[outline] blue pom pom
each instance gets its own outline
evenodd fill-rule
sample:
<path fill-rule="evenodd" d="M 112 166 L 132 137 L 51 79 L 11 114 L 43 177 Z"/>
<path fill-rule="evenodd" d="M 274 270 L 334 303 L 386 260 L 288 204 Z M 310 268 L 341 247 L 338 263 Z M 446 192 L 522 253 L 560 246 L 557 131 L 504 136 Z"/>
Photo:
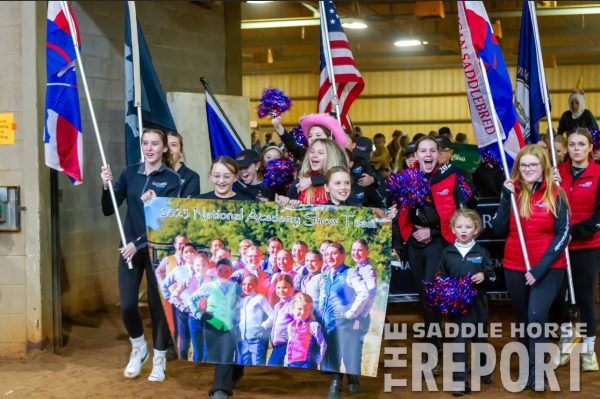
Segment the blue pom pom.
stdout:
<path fill-rule="evenodd" d="M 493 153 L 487 147 L 483 147 L 479 149 L 479 152 L 481 156 L 481 161 L 483 165 L 489 168 L 494 168 L 501 167 L 500 163 Z M 495 145 L 497 144 L 492 144 Z"/>
<path fill-rule="evenodd" d="M 425 288 L 425 294 L 427 302 L 431 307 L 437 310 L 444 315 L 453 314 L 467 314 L 469 310 L 469 306 L 477 295 L 477 290 L 471 279 L 471 274 L 469 273 L 460 278 L 452 277 L 442 277 L 438 272 L 432 282 L 424 282 Z"/>
<path fill-rule="evenodd" d="M 390 176 L 387 182 L 387 189 L 391 194 L 394 202 L 399 204 L 400 209 L 414 209 L 430 201 L 430 196 L 431 190 L 429 182 L 425 178 L 420 170 L 416 167 L 412 167 Z"/>
<path fill-rule="evenodd" d="M 456 181 L 462 193 L 465 200 L 465 201 L 469 201 L 472 197 L 474 193 L 472 187 L 468 184 L 466 180 L 462 175 L 456 174 Z"/>
<path fill-rule="evenodd" d="M 276 193 L 281 195 L 285 195 L 294 179 L 296 170 L 295 163 L 287 159 L 274 159 L 266 163 L 263 183 L 270 188 Z"/>
<path fill-rule="evenodd" d="M 307 149 L 308 145 L 307 139 L 303 132 L 300 124 L 297 125 L 297 126 L 290 131 L 290 133 L 294 139 L 302 148 Z M 290 159 L 295 160 L 293 154 L 292 155 L 290 151 L 289 155 Z"/>
<path fill-rule="evenodd" d="M 260 103 L 257 108 L 257 111 L 259 118 L 263 118 L 267 116 L 274 118 L 279 116 L 288 110 L 292 106 L 293 102 L 281 91 L 277 89 L 269 87 L 264 90 Z"/>
<path fill-rule="evenodd" d="M 599 130 L 592 127 L 588 128 L 592 136 L 592 138 L 593 150 L 596 151 L 600 149 L 600 132 Z"/>

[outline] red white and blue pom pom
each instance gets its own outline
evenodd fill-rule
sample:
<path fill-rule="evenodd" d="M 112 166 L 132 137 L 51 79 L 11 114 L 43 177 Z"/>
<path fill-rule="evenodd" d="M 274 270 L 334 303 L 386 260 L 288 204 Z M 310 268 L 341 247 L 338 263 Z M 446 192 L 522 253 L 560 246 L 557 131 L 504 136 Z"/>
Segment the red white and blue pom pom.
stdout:
<path fill-rule="evenodd" d="M 296 170 L 296 167 L 294 162 L 288 159 L 282 158 L 284 159 L 274 159 L 268 162 L 265 167 L 264 178 L 263 183 L 270 188 L 276 193 L 281 195 L 285 195 L 294 179 Z"/>
<path fill-rule="evenodd" d="M 277 89 L 269 87 L 264 90 L 260 103 L 257 108 L 257 111 L 259 118 L 263 118 L 270 115 L 272 118 L 276 118 L 288 110 L 292 106 L 293 102 L 281 91 Z"/>
<path fill-rule="evenodd" d="M 303 132 L 300 124 L 297 125 L 297 126 L 290 131 L 290 133 L 294 139 L 303 149 L 307 149 L 308 145 L 307 139 Z M 295 160 L 294 156 L 290 151 L 288 155 L 291 160 Z"/>
<path fill-rule="evenodd" d="M 456 177 L 456 183 L 458 184 L 461 191 L 463 195 L 464 201 L 468 201 L 473 197 L 474 191 L 472 186 L 468 184 L 463 175 L 457 174 Z"/>
<path fill-rule="evenodd" d="M 424 282 L 425 288 L 425 295 L 429 306 L 437 310 L 444 315 L 453 314 L 467 314 L 469 310 L 469 306 L 477 295 L 477 290 L 471 279 L 472 275 L 468 273 L 464 276 L 459 278 L 453 277 L 442 277 L 438 272 L 432 282 Z"/>
<path fill-rule="evenodd" d="M 430 192 L 431 194 L 431 188 L 429 183 L 418 168 L 412 167 L 392 175 L 388 178 L 387 185 L 387 190 L 391 193 L 394 203 L 399 204 L 399 209 L 414 209 L 431 201 Z"/>
<path fill-rule="evenodd" d="M 483 165 L 489 168 L 496 168 L 500 167 L 501 169 L 501 166 L 498 160 L 492 152 L 487 147 L 479 148 L 479 152 L 481 156 L 481 161 Z"/>
<path fill-rule="evenodd" d="M 596 151 L 600 149 L 600 132 L 599 130 L 592 127 L 590 128 L 588 128 L 588 129 L 591 134 L 592 138 L 593 150 Z"/>

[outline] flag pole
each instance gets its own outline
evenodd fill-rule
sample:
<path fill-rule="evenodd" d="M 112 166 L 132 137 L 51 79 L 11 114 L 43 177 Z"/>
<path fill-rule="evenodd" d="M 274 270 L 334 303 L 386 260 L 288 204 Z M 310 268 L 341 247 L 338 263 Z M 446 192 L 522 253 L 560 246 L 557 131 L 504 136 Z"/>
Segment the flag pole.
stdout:
<path fill-rule="evenodd" d="M 535 2 L 528 2 L 528 5 L 532 22 L 537 60 L 540 83 L 541 94 L 545 109 L 550 141 L 550 151 L 553 168 L 556 172 L 557 164 L 557 160 L 556 156 L 554 135 L 551 117 L 550 103 L 548 95 L 547 82 L 546 83 L 545 73 L 541 51 L 541 46 L 538 28 Z M 569 298 L 572 305 L 576 303 L 574 292 L 574 288 L 572 274 L 569 249 L 567 244 L 565 252 L 567 263 L 567 277 L 569 292 Z M 558 186 L 559 184 L 555 181 Z"/>
<path fill-rule="evenodd" d="M 141 142 L 142 144 L 143 122 L 142 115 L 141 92 L 141 83 L 140 64 L 138 32 L 136 10 L 135 5 L 135 1 L 127 1 L 129 12 L 131 35 L 131 45 L 133 70 L 134 90 L 134 106 L 137 112 L 138 126 L 138 135 L 140 143 L 140 156 L 141 162 L 144 162 L 144 157 Z"/>
<path fill-rule="evenodd" d="M 479 62 L 487 93 L 489 93 L 489 99 L 493 124 L 496 134 L 497 142 L 505 175 L 506 180 L 510 179 L 506 157 L 503 145 L 502 143 L 503 139 L 500 132 L 498 121 L 488 79 L 485 66 L 482 59 L 479 57 Z M 526 270 L 529 272 L 531 268 L 523 231 L 514 192 L 511 195 L 511 207 L 513 211 L 520 243 L 524 258 Z"/>
<path fill-rule="evenodd" d="M 104 167 L 108 166 L 105 155 L 94 110 L 81 58 L 75 25 L 66 1 L 60 1 L 61 7 L 64 13 L 68 23 L 77 59 L 79 70 L 83 84 L 96 138 L 102 161 Z M 113 187 L 112 182 L 110 180 L 108 186 L 115 215 L 119 231 L 123 245 L 127 245 L 127 243 L 124 232 Z M 130 260 L 128 263 L 129 269 L 134 268 Z"/>
<path fill-rule="evenodd" d="M 208 83 L 204 77 L 201 77 L 200 80 L 203 85 L 205 89 L 206 94 L 208 94 L 214 102 L 222 114 L 233 133 L 245 151 L 247 148 L 243 141 L 240 137 L 237 131 L 225 112 L 211 90 Z"/>
<path fill-rule="evenodd" d="M 327 19 L 325 13 L 324 1 L 319 1 L 319 6 L 321 29 L 321 37 L 322 45 L 324 50 L 326 67 L 328 76 L 331 84 L 331 89 L 335 98 L 337 98 L 337 87 L 334 74 L 332 60 L 330 44 L 328 39 L 329 35 L 328 32 Z M 342 127 L 341 117 L 339 107 L 339 100 L 335 104 L 336 118 Z"/>

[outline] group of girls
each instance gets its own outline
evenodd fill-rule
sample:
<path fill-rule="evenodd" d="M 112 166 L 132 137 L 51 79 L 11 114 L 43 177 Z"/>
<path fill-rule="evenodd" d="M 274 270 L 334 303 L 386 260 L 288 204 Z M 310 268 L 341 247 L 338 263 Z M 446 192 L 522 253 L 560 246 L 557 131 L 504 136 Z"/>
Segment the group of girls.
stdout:
<path fill-rule="evenodd" d="M 183 141 L 177 133 L 167 135 L 159 129 L 145 129 L 142 135 L 142 151 L 145 162 L 128 167 L 113 184 L 118 206 L 127 198 L 128 211 L 125 223 L 126 242 L 122 244 L 119 266 L 119 283 L 123 319 L 132 344 L 131 356 L 124 372 L 126 378 L 137 378 L 149 356 L 138 306 L 139 286 L 145 269 L 148 283 L 149 301 L 152 318 L 154 357 L 149 381 L 161 381 L 165 379 L 167 346 L 170 338 L 167 322 L 162 309 L 157 277 L 152 269 L 148 252 L 143 209 L 143 203 L 157 196 L 250 201 L 275 199 L 281 205 L 315 204 L 358 205 L 363 202 L 360 194 L 352 198 L 352 175 L 349 169 L 353 152 L 346 148 L 349 141 L 344 131 L 334 118 L 323 113 L 303 117 L 300 124 L 308 142 L 306 149 L 294 141 L 282 139 L 288 145 L 288 149 L 301 163 L 297 178 L 292 184 L 286 195 L 276 196 L 265 187 L 260 176 L 261 168 L 265 163 L 283 156 L 282 151 L 276 147 L 267 147 L 259 158 L 249 150 L 238 155 L 239 161 L 226 157 L 218 157 L 211 165 L 210 178 L 215 190 L 199 194 L 199 176 L 183 164 Z M 216 364 L 213 386 L 209 392 L 212 397 L 227 398 L 243 373 L 243 366 L 223 363 Z M 159 275 L 164 295 L 175 299 L 171 284 L 178 278 L 188 278 L 194 275 L 194 267 L 179 264 L 185 268 L 168 280 L 166 274 Z M 104 215 L 115 213 L 107 190 L 113 179 L 110 167 L 103 167 L 101 173 L 104 189 L 102 199 Z M 368 174 L 368 170 L 359 167 L 357 183 L 361 188 L 375 190 L 382 187 L 382 180 Z M 340 396 L 342 375 L 334 371 L 330 388 L 330 397 L 335 398 Z M 218 267 L 214 272 L 215 280 L 209 284 L 218 284 L 228 272 L 226 264 L 220 274 Z M 349 378 L 349 392 L 359 391 L 358 377 L 354 375 Z M 174 299 L 174 312 L 186 313 L 185 302 Z M 290 277 L 280 270 L 280 279 L 283 286 Z M 279 134 L 280 121 L 275 117 L 273 124 Z M 302 285 L 292 279 L 293 292 Z M 204 331 L 205 339 L 213 332 L 208 326 Z M 187 263 L 183 254 L 179 263 Z M 300 301 L 305 308 L 307 297 Z M 201 353 L 203 348 L 197 347 L 195 353 Z M 128 269 L 128 262 L 132 262 L 134 268 Z M 204 325 L 211 325 L 205 316 Z M 281 300 L 276 286 L 275 295 Z M 229 261 L 221 260 L 224 265 Z"/>
<path fill-rule="evenodd" d="M 498 235 L 507 234 L 504 269 L 509 293 L 517 314 L 518 321 L 524 323 L 545 323 L 552 303 L 564 287 L 565 270 L 567 263 L 564 251 L 568 244 L 577 305 L 586 328 L 582 358 L 584 371 L 598 371 L 595 349 L 596 314 L 594 294 L 599 272 L 600 224 L 599 168 L 591 159 L 593 141 L 587 129 L 575 129 L 567 135 L 568 158 L 554 175 L 547 152 L 539 145 L 526 145 L 517 156 L 511 176 L 505 183 L 498 211 L 493 221 L 493 229 Z M 123 374 L 129 378 L 137 378 L 148 355 L 138 304 L 139 284 L 146 269 L 152 325 L 154 354 L 150 381 L 162 381 L 165 377 L 166 361 L 165 357 L 169 334 L 147 248 L 143 208 L 143 203 L 157 196 L 173 197 L 177 196 L 229 200 L 257 200 L 258 196 L 243 190 L 234 191 L 233 187 L 240 176 L 238 163 L 223 156 L 213 162 L 209 175 L 215 190 L 199 196 L 198 176 L 181 163 L 182 138 L 175 136 L 171 139 L 160 130 L 145 129 L 142 136 L 143 163 L 128 167 L 113 184 L 118 206 L 127 198 L 128 210 L 124 226 L 126 242 L 122 245 L 118 271 L 123 320 L 132 344 L 130 360 Z M 398 217 L 402 239 L 407 242 L 408 255 L 416 285 L 423 294 L 423 282 L 431 281 L 440 267 L 439 260 L 449 254 L 444 249 L 453 242 L 461 256 L 469 244 L 456 238 L 459 217 L 453 218 L 457 210 L 464 208 L 466 199 L 458 181 L 459 173 L 450 165 L 439 165 L 439 144 L 429 136 L 415 141 L 413 168 L 419 170 L 430 187 L 427 201 L 409 208 L 402 208 Z M 304 156 L 298 176 L 286 196 L 277 196 L 276 201 L 283 205 L 328 203 L 340 206 L 351 202 L 352 178 L 345 149 L 347 139 L 340 126 L 330 122 L 327 115 L 319 115 L 302 126 L 308 140 L 307 150 L 289 141 L 277 118 L 273 120 L 274 127 L 294 155 Z M 217 363 L 211 397 L 227 398 L 244 371 L 241 366 Z M 522 342 L 528 346 L 530 354 L 530 370 L 527 388 L 544 390 L 545 382 L 536 373 L 539 369 L 535 362 L 536 343 L 544 342 L 545 337 L 533 338 L 522 337 Z M 532 269 L 526 271 L 518 240 L 515 217 L 510 211 L 510 195 L 515 195 Z M 102 207 L 106 216 L 115 212 L 107 189 L 113 178 L 109 167 L 101 169 L 103 182 Z M 330 397 L 338 397 L 342 375 L 333 372 L 330 387 Z M 440 316 L 424 305 L 423 312 L 427 324 L 440 322 Z M 251 174 L 244 174 L 243 183 L 250 186 L 261 185 Z M 222 272 L 216 271 L 217 283 L 228 274 L 227 262 L 223 261 Z M 268 148 L 262 158 L 281 156 L 280 149 Z M 358 379 L 350 378 L 349 392 L 357 391 Z M 476 272 L 474 283 L 481 283 L 482 275 Z M 482 270 L 484 280 L 491 277 Z"/>
<path fill-rule="evenodd" d="M 547 323 L 551 305 L 557 297 L 564 302 L 565 295 L 560 295 L 565 279 L 566 258 L 565 249 L 569 246 L 576 301 L 586 328 L 583 338 L 584 348 L 581 358 L 584 371 L 598 371 L 595 349 L 596 315 L 594 295 L 598 280 L 600 239 L 600 200 L 598 183 L 600 167 L 591 160 L 593 141 L 589 132 L 582 128 L 571 131 L 566 140 L 568 159 L 558 167 L 558 173 L 554 173 L 547 151 L 540 145 L 527 145 L 517 155 L 510 178 L 505 182 L 500 203 L 492 224 L 493 231 L 498 236 L 505 236 L 504 269 L 506 284 L 520 324 Z M 483 281 L 493 279 L 493 273 L 485 250 L 475 257 L 470 254 L 475 245 L 473 240 L 480 225 L 479 219 L 475 213 L 464 213 L 465 199 L 457 180 L 457 174 L 450 165 L 439 165 L 439 148 L 436 141 L 428 137 L 423 137 L 416 141 L 416 166 L 430 185 L 429 198 L 418 205 L 400 209 L 399 223 L 402 239 L 407 242 L 408 257 L 415 283 L 424 298 L 425 283 L 432 281 L 438 271 L 457 278 L 471 272 L 474 284 L 480 285 Z M 536 362 L 536 344 L 545 342 L 546 338 L 524 336 L 519 339 L 529 350 L 529 378 L 524 388 L 534 390 L 547 390 L 547 383 L 539 374 L 541 368 Z M 519 218 L 523 229 L 531 270 L 526 270 L 524 256 L 521 251 L 515 217 L 511 210 L 511 194 L 516 197 Z M 485 323 L 487 319 L 487 306 L 483 300 L 483 290 L 479 288 L 479 298 L 470 310 L 470 322 Z M 440 314 L 423 302 L 423 313 L 426 325 L 440 322 Z M 570 320 L 566 320 L 562 330 L 567 332 L 567 341 L 575 333 L 569 330 Z M 467 383 L 454 392 L 461 395 L 470 390 Z M 472 234 L 460 235 L 460 230 L 465 228 L 466 221 Z M 568 358 L 567 345 L 561 345 L 562 356 Z M 484 376 L 484 382 L 491 383 L 492 377 Z M 431 340 L 439 348 L 439 340 Z M 439 367 L 435 367 L 434 374 L 439 374 Z"/>

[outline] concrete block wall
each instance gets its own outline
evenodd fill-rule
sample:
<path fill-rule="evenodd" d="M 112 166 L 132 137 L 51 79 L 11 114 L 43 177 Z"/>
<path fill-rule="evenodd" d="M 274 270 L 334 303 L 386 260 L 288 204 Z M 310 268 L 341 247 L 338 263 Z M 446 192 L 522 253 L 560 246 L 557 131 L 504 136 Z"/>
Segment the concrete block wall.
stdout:
<path fill-rule="evenodd" d="M 60 218 L 62 261 L 62 313 L 69 316 L 100 309 L 106 305 L 118 303 L 117 279 L 117 248 L 119 240 L 114 217 L 103 217 L 100 207 L 101 187 L 99 175 L 101 162 L 93 134 L 90 116 L 83 91 L 80 85 L 84 139 L 84 183 L 74 188 L 64 176 L 59 177 L 62 196 L 60 207 Z M 239 35 L 228 35 L 231 39 L 227 44 L 226 26 L 240 27 L 239 13 L 228 13 L 239 17 L 237 21 L 228 20 L 225 7 L 239 7 L 239 4 L 214 5 L 210 8 L 205 8 L 187 1 L 165 1 L 161 2 L 136 2 L 137 14 L 152 56 L 154 65 L 165 92 L 202 92 L 199 78 L 204 75 L 215 93 L 224 93 L 231 88 L 226 75 L 238 76 L 233 82 L 241 80 L 241 61 L 236 69 L 226 51 L 238 52 L 236 59 L 240 60 L 241 44 Z M 91 2 L 73 2 L 72 7 L 80 27 L 83 57 L 91 93 L 108 160 L 117 176 L 124 167 L 124 130 L 123 126 L 124 90 L 123 55 L 124 26 L 122 2 L 95 1 Z M 235 83 L 237 92 L 228 93 L 241 95 L 241 84 Z"/>
<path fill-rule="evenodd" d="M 36 3 L 1 2 L 0 9 L 0 83 L 3 89 L 0 93 L 0 112 L 13 113 L 17 127 L 14 145 L 0 145 L 0 186 L 19 186 L 21 203 L 21 232 L 0 232 L 0 356 L 22 355 L 29 348 L 40 347 L 43 341 L 49 339 L 51 332 L 43 331 L 43 324 L 52 332 L 51 288 L 48 276 L 48 253 L 42 250 L 48 240 L 46 222 L 50 218 L 39 192 L 47 186 L 48 170 L 40 164 L 42 147 L 39 143 L 37 105 L 39 101 L 37 96 L 36 33 Z M 43 317 L 44 311 L 48 318 Z"/>

